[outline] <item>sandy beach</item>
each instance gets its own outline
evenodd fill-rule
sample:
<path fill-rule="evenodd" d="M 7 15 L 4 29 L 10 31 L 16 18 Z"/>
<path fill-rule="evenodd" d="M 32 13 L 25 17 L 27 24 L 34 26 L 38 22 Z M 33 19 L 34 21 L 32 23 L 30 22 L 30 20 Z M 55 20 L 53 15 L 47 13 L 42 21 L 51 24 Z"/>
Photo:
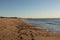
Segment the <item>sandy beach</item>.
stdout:
<path fill-rule="evenodd" d="M 27 23 L 23 21 L 22 20 L 21 18 L 13 17 L 0 17 L 0 40 L 60 40 L 60 34 L 49 33 L 49 32 L 43 29 L 39 29 L 34 26 Z"/>

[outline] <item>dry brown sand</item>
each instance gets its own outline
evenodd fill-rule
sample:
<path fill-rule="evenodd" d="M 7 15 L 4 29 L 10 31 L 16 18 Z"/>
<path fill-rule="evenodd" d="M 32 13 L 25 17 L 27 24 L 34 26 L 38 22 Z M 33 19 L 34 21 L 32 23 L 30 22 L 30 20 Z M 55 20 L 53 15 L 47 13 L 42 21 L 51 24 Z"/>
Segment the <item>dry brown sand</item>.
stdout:
<path fill-rule="evenodd" d="M 13 18 L 15 17 L 11 18 L 13 17 L 8 18 L 10 17 L 5 18 L 3 17 L 1 18 L 0 16 L 0 40 L 60 40 L 60 35 L 58 34 L 56 34 L 50 33 L 43 29 L 38 29 L 34 27 L 36 26 L 33 26 L 24 22 L 19 18 Z"/>

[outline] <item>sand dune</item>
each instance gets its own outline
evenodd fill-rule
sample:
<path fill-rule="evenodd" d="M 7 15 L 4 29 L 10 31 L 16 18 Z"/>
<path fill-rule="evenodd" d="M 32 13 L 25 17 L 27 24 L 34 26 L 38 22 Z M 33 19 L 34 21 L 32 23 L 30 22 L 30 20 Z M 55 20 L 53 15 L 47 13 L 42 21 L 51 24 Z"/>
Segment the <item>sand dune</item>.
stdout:
<path fill-rule="evenodd" d="M 23 22 L 21 18 L 13 17 L 0 17 L 0 40 L 60 40 L 60 35 L 58 34 L 56 34 L 50 33 L 43 29 L 38 29 L 34 27 L 36 26 L 33 26 L 24 22 Z"/>

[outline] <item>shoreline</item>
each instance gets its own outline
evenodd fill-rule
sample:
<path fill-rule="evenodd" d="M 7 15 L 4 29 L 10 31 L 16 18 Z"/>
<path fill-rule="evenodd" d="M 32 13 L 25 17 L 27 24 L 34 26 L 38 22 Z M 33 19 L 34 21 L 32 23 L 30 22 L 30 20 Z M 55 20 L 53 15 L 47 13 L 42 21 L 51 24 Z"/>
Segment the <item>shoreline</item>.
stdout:
<path fill-rule="evenodd" d="M 4 18 L 0 18 L 0 39 L 3 40 L 57 40 L 55 39 L 60 40 L 60 34 L 49 33 L 49 32 L 43 29 L 37 29 L 36 26 L 31 25 L 25 22 L 20 18 L 14 18 L 10 17 L 12 18 L 8 17 L 6 18 L 5 16 Z"/>

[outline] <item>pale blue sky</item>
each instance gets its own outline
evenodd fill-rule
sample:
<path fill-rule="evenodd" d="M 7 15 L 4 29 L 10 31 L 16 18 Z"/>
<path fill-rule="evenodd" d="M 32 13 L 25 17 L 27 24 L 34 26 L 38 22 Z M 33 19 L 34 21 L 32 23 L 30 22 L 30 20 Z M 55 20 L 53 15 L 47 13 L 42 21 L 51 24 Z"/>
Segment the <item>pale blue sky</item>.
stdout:
<path fill-rule="evenodd" d="M 31 18 L 57 18 L 55 17 L 60 18 L 60 0 L 0 0 L 0 16 L 14 16 L 18 17 Z"/>

